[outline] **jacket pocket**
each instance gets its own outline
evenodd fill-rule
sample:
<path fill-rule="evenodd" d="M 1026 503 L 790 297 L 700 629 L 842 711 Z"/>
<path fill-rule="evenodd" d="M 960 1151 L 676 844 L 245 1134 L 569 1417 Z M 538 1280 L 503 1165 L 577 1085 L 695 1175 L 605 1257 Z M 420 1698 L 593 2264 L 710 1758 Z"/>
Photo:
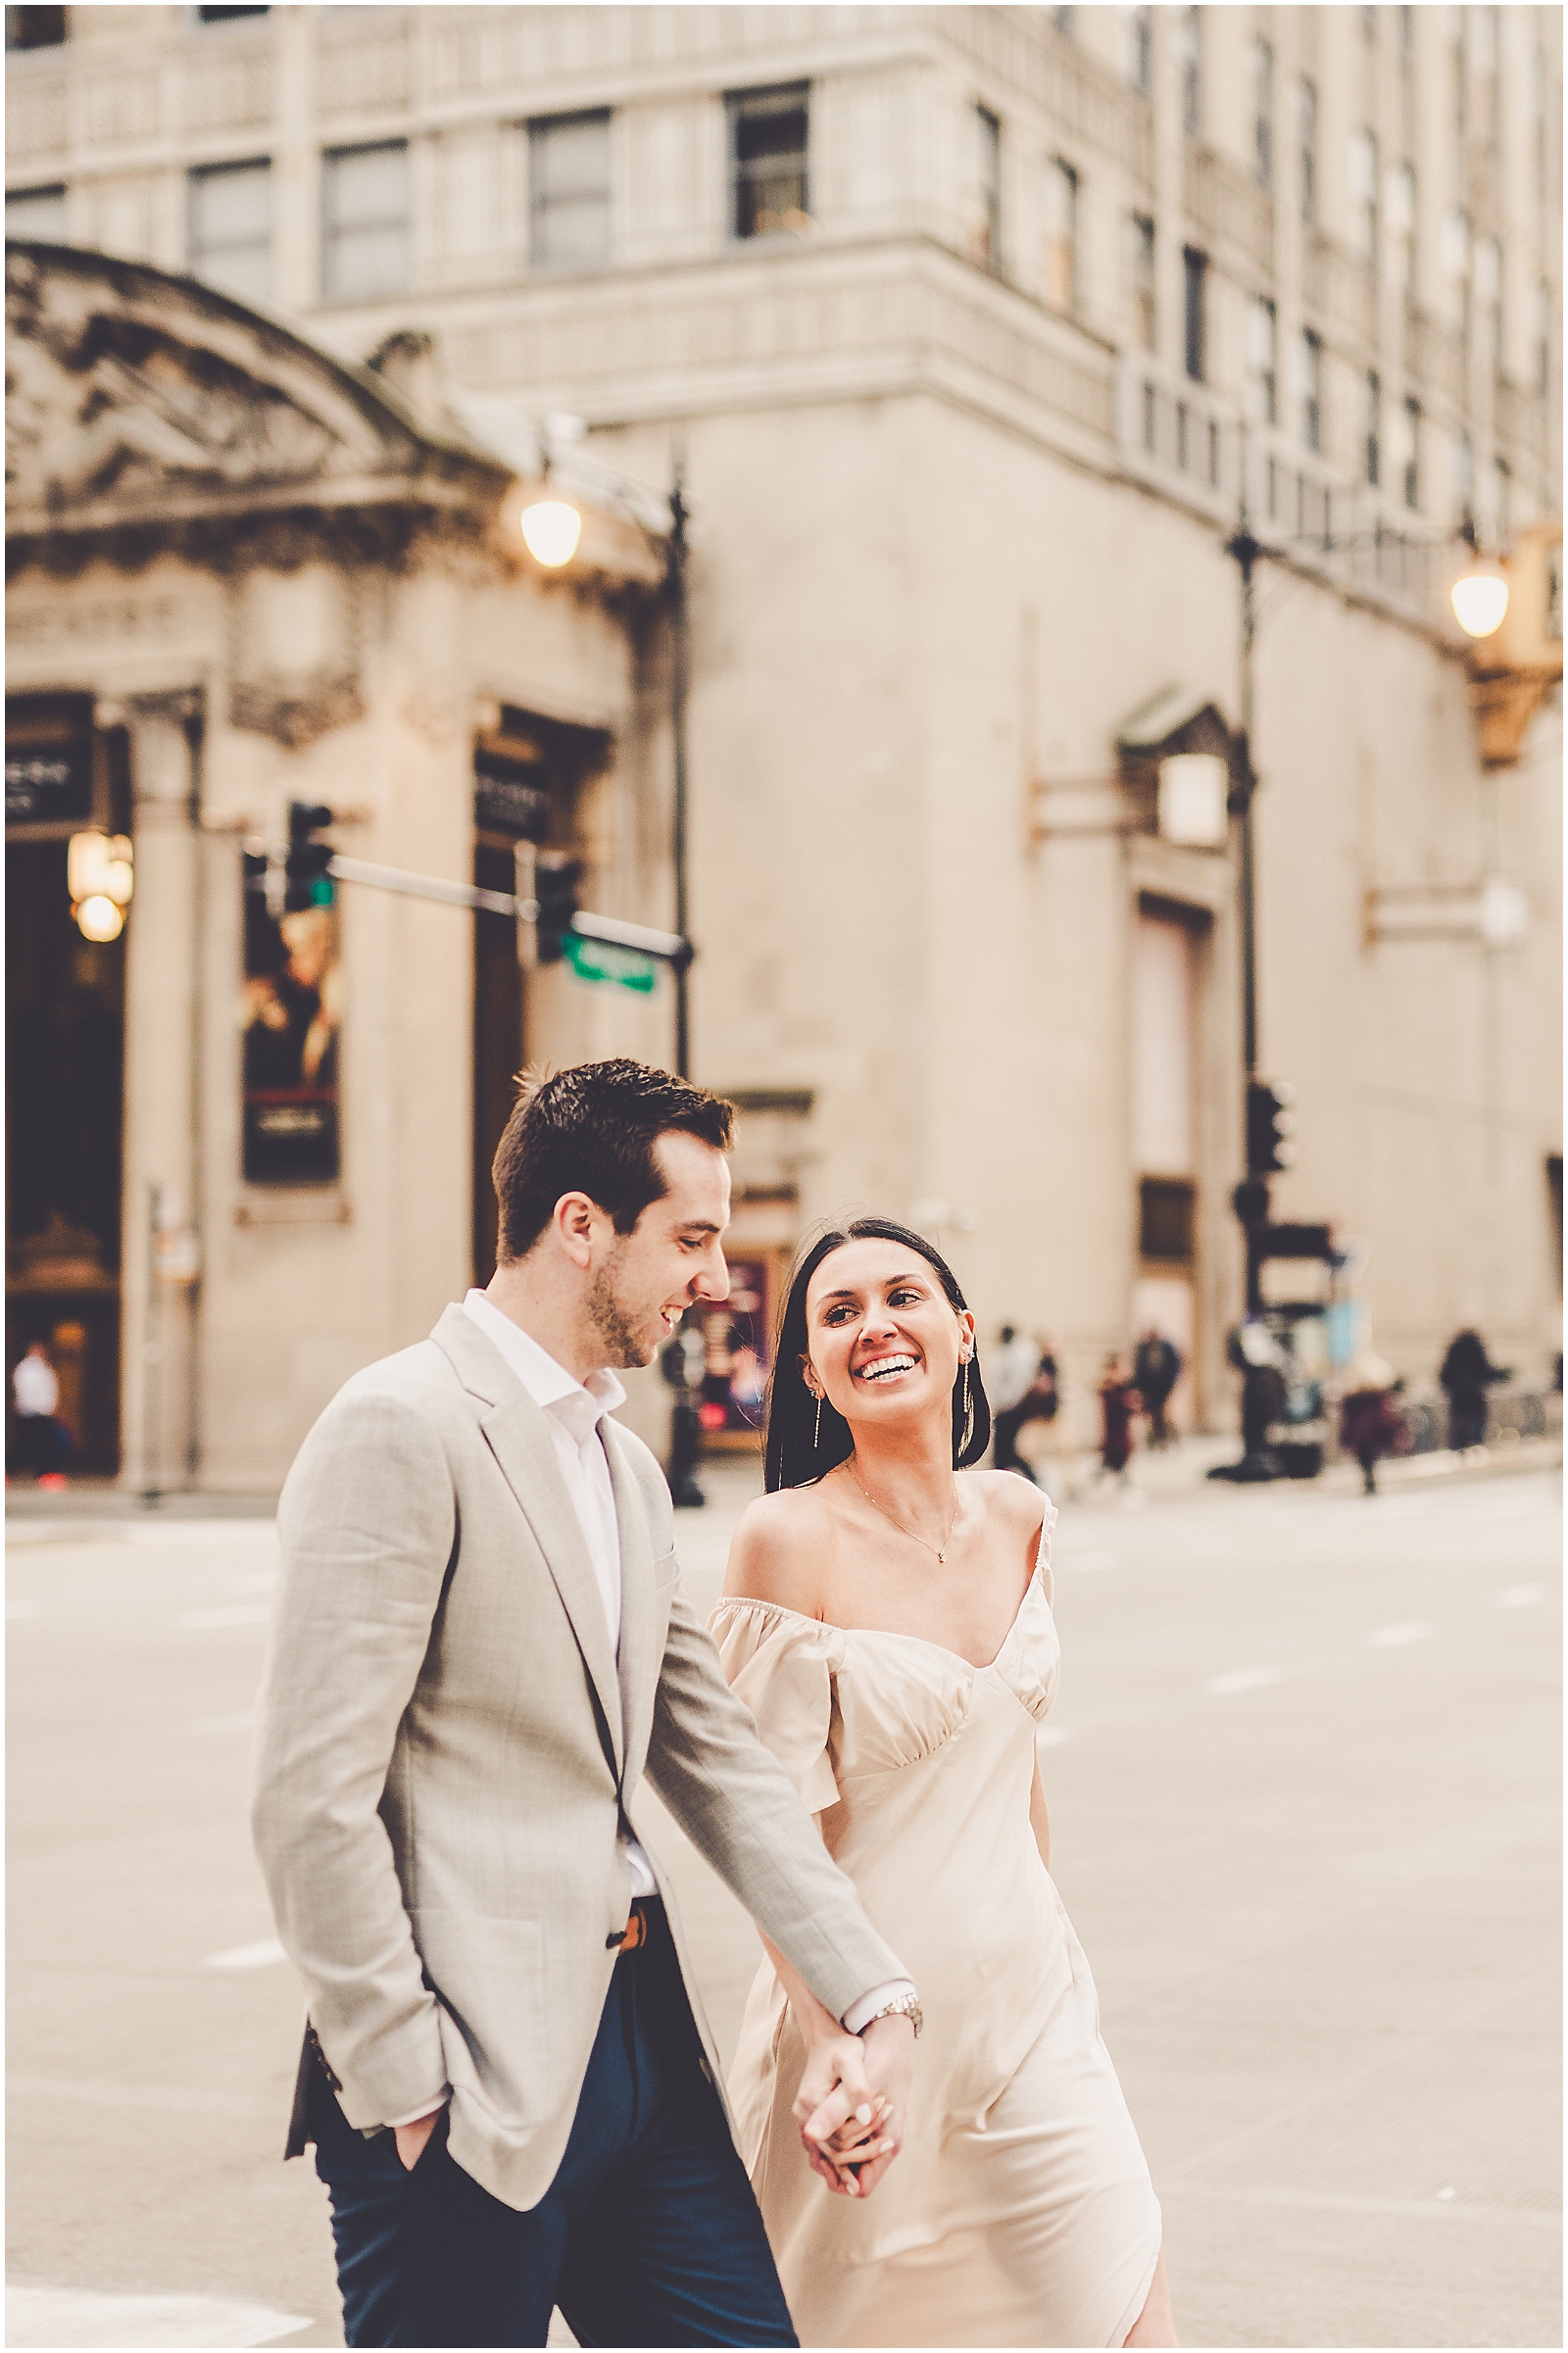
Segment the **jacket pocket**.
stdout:
<path fill-rule="evenodd" d="M 546 1982 L 543 1930 L 537 1922 L 446 1908 L 414 1910 L 410 1916 L 427 1982 L 463 2037 L 488 2104 L 502 2125 L 526 2126 L 550 2117 L 565 2092 L 560 2078 L 570 2068 L 559 2020 L 553 2020 Z"/>

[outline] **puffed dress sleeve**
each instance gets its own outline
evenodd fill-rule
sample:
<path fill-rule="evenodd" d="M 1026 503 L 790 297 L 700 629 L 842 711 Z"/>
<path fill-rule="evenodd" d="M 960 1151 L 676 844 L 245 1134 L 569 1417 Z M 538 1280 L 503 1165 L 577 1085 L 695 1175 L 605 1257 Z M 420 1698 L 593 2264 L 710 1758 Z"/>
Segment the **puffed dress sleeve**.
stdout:
<path fill-rule="evenodd" d="M 728 1683 L 754 1715 L 761 1740 L 789 1774 L 808 1810 L 817 1813 L 838 1804 L 840 1794 L 831 1757 L 836 1680 L 844 1656 L 843 1631 L 774 1605 L 740 1597 L 725 1597 L 708 1619 Z"/>

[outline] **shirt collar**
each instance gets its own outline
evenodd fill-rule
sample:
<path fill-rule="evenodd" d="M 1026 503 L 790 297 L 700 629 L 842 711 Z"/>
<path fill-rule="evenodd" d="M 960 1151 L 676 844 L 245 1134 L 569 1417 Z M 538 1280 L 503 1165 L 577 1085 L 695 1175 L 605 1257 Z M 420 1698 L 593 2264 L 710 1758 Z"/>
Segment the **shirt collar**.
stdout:
<path fill-rule="evenodd" d="M 608 1368 L 597 1369 L 579 1383 L 535 1339 L 477 1289 L 468 1290 L 463 1307 L 501 1353 L 508 1366 L 542 1409 L 558 1408 L 559 1416 L 581 1442 L 605 1414 L 614 1411 L 626 1398 L 625 1389 Z"/>

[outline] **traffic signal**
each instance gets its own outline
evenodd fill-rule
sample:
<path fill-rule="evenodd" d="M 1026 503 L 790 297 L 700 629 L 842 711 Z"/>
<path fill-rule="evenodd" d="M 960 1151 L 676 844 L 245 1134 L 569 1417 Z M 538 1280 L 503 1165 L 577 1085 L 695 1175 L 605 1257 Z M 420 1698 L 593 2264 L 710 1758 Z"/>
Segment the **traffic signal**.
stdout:
<path fill-rule="evenodd" d="M 563 958 L 564 938 L 578 909 L 577 890 L 583 873 L 582 861 L 558 852 L 540 851 L 536 856 L 534 893 L 539 907 L 536 920 L 537 957 L 539 964 L 555 963 Z"/>
<path fill-rule="evenodd" d="M 334 853 L 331 845 L 318 839 L 321 829 L 331 824 L 335 813 L 330 807 L 290 801 L 288 814 L 288 845 L 286 854 L 284 910 L 295 913 L 316 906 L 331 906 L 335 894 L 328 868 Z"/>
<path fill-rule="evenodd" d="M 1290 1139 L 1296 1125 L 1290 1107 L 1295 1099 L 1294 1090 L 1285 1084 L 1250 1081 L 1247 1092 L 1247 1166 L 1249 1177 L 1264 1176 L 1290 1168 L 1296 1158 L 1295 1150 Z"/>

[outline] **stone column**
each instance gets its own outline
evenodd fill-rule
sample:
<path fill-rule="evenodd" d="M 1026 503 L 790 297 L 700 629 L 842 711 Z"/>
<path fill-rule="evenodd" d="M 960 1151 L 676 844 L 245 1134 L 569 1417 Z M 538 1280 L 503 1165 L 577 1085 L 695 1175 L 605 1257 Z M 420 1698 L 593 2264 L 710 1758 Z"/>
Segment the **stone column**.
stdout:
<path fill-rule="evenodd" d="M 202 702 L 194 692 L 132 698 L 122 712 L 130 733 L 135 883 L 127 939 L 122 1297 L 122 1475 L 126 1485 L 144 1493 L 190 1487 L 196 1475 L 196 1342 L 201 1236 L 198 1047 L 201 840 L 198 829 L 197 729 Z"/>

